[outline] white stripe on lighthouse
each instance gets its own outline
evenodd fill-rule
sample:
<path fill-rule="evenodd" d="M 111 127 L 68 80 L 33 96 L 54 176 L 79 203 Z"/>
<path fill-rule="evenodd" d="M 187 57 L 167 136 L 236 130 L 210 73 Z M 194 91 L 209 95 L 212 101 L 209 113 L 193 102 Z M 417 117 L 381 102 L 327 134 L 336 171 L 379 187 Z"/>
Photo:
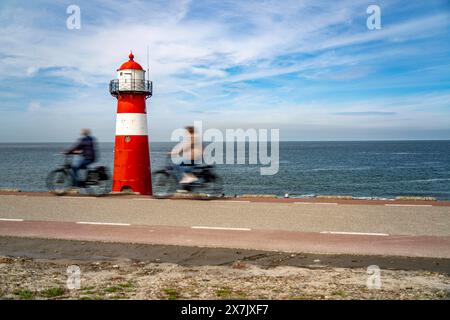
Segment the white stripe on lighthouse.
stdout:
<path fill-rule="evenodd" d="M 116 135 L 148 135 L 147 120 L 147 115 L 142 113 L 118 113 L 116 123 Z"/>

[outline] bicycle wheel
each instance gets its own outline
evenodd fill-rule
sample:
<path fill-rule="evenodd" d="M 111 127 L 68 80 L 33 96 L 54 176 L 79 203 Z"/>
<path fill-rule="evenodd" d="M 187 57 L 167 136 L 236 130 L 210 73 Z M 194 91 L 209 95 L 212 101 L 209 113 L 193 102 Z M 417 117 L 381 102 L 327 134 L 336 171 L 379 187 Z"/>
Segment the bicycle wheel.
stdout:
<path fill-rule="evenodd" d="M 208 195 L 208 197 L 215 198 L 222 197 L 223 195 L 223 185 L 222 180 L 219 176 L 214 176 L 214 179 L 212 179 L 208 182 L 205 185 L 203 189 L 202 187 L 202 192 Z"/>
<path fill-rule="evenodd" d="M 101 196 L 105 195 L 111 191 L 112 187 L 112 183 L 110 179 L 109 180 L 109 175 L 106 168 L 102 167 L 97 168 L 88 170 L 86 174 L 86 179 L 84 182 L 84 187 L 87 194 L 95 196 Z"/>
<path fill-rule="evenodd" d="M 164 198 L 171 197 L 176 192 L 177 184 L 175 177 L 166 172 L 162 171 L 158 171 L 160 172 L 155 172 L 153 175 L 153 193 L 155 197 L 160 198 Z"/>
<path fill-rule="evenodd" d="M 70 189 L 72 186 L 72 179 L 71 177 L 66 170 L 62 169 L 58 169 L 49 173 L 49 174 L 47 178 L 46 183 L 48 190 L 56 195 L 63 195 L 67 193 Z"/>
<path fill-rule="evenodd" d="M 112 186 L 111 180 L 99 180 L 94 183 L 90 184 L 90 183 L 85 184 L 85 189 L 88 194 L 99 197 L 99 196 L 103 196 L 111 192 Z"/>

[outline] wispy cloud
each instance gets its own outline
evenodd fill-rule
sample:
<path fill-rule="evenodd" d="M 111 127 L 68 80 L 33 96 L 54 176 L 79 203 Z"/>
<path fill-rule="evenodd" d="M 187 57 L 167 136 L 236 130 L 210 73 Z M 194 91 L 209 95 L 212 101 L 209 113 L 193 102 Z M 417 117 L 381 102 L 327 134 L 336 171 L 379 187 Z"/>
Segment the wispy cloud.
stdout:
<path fill-rule="evenodd" d="M 101 119 L 114 117 L 114 100 L 107 93 L 107 82 L 115 76 L 115 71 L 132 48 L 138 61 L 145 65 L 148 46 L 150 59 L 150 77 L 154 82 L 154 95 L 149 101 L 151 137 L 167 141 L 170 129 L 200 117 L 215 125 L 230 126 L 240 123 L 274 125 L 291 129 L 300 124 L 306 127 L 316 124 L 325 127 L 337 121 L 351 131 L 354 117 L 391 118 L 391 122 L 374 122 L 370 125 L 386 131 L 386 126 L 411 125 L 422 121 L 422 126 L 433 128 L 450 121 L 449 87 L 450 25 L 449 13 L 442 10 L 444 0 L 419 5 L 400 0 L 382 3 L 382 30 L 369 31 L 366 27 L 366 8 L 372 2 L 360 1 L 224 1 L 177 0 L 169 1 L 122 1 L 114 0 L 80 1 L 82 30 L 65 29 L 66 5 L 48 0 L 41 0 L 26 5 L 11 1 L 2 1 L 0 13 L 0 93 L 4 99 L 0 104 L 0 125 L 7 120 L 25 123 L 30 111 L 49 114 L 40 123 L 30 123 L 23 137 L 35 138 L 40 125 L 53 126 L 54 122 L 64 121 L 66 113 L 72 115 L 72 128 L 59 131 L 64 141 L 94 113 L 98 118 L 90 123 L 105 134 L 102 140 L 112 140 L 114 121 L 106 123 Z M 43 133 L 39 139 L 49 139 Z"/>
<path fill-rule="evenodd" d="M 333 113 L 333 115 L 346 116 L 390 116 L 398 114 L 395 112 L 387 112 L 369 111 L 363 111 L 361 112 L 339 112 Z"/>

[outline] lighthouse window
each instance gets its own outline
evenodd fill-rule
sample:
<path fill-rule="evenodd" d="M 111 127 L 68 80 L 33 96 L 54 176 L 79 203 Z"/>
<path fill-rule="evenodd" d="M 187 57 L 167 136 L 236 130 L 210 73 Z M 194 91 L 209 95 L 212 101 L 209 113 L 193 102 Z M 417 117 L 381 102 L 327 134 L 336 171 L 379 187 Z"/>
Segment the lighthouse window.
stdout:
<path fill-rule="evenodd" d="M 120 72 L 120 76 L 124 75 L 122 74 L 124 73 Z"/>

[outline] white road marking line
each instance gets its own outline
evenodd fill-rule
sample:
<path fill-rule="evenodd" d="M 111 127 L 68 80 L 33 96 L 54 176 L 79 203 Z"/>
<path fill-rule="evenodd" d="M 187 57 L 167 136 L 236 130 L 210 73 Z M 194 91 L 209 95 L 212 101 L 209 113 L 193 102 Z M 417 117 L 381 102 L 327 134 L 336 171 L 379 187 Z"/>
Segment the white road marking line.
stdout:
<path fill-rule="evenodd" d="M 385 206 L 396 207 L 432 207 L 432 205 L 420 205 L 404 204 L 385 204 Z"/>
<path fill-rule="evenodd" d="M 0 218 L 0 221 L 5 221 L 18 222 L 22 222 L 25 220 L 23 219 L 12 219 L 4 218 Z"/>
<path fill-rule="evenodd" d="M 219 230 L 223 230 L 240 231 L 251 231 L 251 229 L 249 228 L 235 228 L 221 227 L 217 227 L 199 226 L 193 226 L 190 228 L 195 229 L 204 229 Z"/>
<path fill-rule="evenodd" d="M 338 203 L 334 203 L 322 202 L 294 202 L 294 204 L 298 204 L 311 205 L 317 204 L 318 205 L 338 205 Z"/>
<path fill-rule="evenodd" d="M 115 223 L 99 222 L 76 222 L 77 224 L 81 224 L 98 225 L 105 225 L 122 226 L 130 226 L 130 224 L 124 223 Z"/>
<path fill-rule="evenodd" d="M 249 203 L 252 201 L 242 200 L 243 201 L 237 200 L 212 200 L 212 202 L 216 202 L 231 203 Z"/>
<path fill-rule="evenodd" d="M 371 233 L 353 232 L 348 232 L 330 231 L 322 231 L 321 234 L 332 234 L 349 235 L 360 235 L 377 236 L 389 236 L 389 234 L 383 233 Z"/>
<path fill-rule="evenodd" d="M 97 197 L 93 197 L 79 196 L 62 196 L 59 198 L 68 199 L 98 199 Z"/>

